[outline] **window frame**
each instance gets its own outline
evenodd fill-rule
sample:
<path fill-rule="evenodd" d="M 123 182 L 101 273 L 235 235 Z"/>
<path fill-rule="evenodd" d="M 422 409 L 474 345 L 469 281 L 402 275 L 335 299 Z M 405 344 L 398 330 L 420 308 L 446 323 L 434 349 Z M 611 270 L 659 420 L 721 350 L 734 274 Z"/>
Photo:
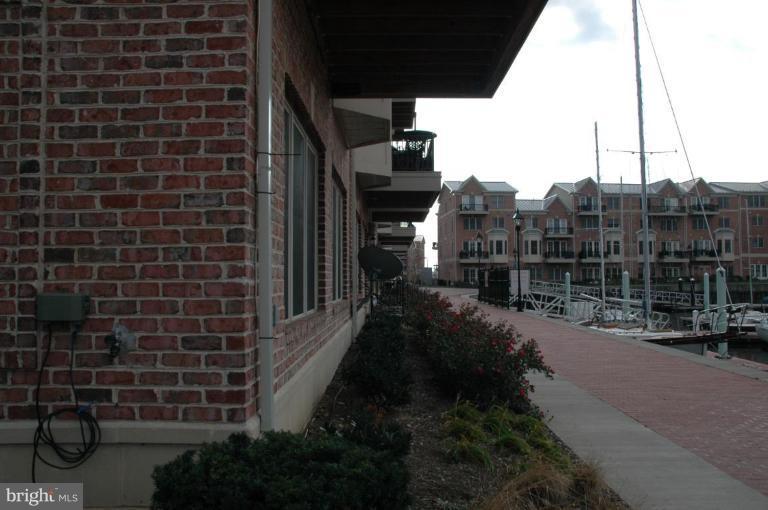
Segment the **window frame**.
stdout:
<path fill-rule="evenodd" d="M 292 109 L 286 107 L 284 115 L 284 132 L 285 152 L 292 155 L 286 158 L 286 176 L 284 220 L 285 239 L 284 296 L 285 315 L 288 322 L 297 320 L 317 311 L 319 298 L 318 294 L 319 286 L 318 227 L 320 156 L 298 117 Z M 302 311 L 294 314 L 294 292 L 296 255 L 294 245 L 295 241 L 294 236 L 296 221 L 294 217 L 294 190 L 296 176 L 295 171 L 296 158 L 301 155 L 293 155 L 298 149 L 294 145 L 294 129 L 298 132 L 307 150 L 304 154 L 304 182 L 305 190 L 302 197 L 305 205 L 302 211 L 303 221 L 299 222 L 303 229 L 302 262 Z M 314 264 L 313 281 L 310 287 L 310 259 L 309 254 L 314 250 Z M 313 172 L 311 189 L 307 185 L 309 172 Z M 310 229 L 310 218 L 314 223 L 314 229 Z M 312 160 L 315 168 L 310 168 Z"/>

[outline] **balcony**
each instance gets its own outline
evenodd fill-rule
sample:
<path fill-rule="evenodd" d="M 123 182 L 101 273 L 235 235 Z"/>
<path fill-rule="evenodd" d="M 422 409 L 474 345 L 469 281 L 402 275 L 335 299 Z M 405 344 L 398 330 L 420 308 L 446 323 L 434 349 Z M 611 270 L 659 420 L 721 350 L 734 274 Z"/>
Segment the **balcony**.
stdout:
<path fill-rule="evenodd" d="M 581 262 L 600 262 L 601 256 L 599 251 L 587 250 L 582 250 L 578 252 L 578 257 Z M 603 256 L 607 259 L 609 257 L 610 253 L 606 251 Z"/>
<path fill-rule="evenodd" d="M 564 237 L 573 236 L 573 227 L 545 227 L 545 235 L 548 237 Z"/>
<path fill-rule="evenodd" d="M 649 214 L 654 215 L 666 216 L 670 216 L 683 215 L 687 213 L 687 210 L 685 206 L 661 205 L 654 205 L 649 207 Z"/>
<path fill-rule="evenodd" d="M 488 204 L 480 204 L 472 203 L 466 204 L 462 203 L 459 207 L 459 215 L 478 214 L 482 214 L 484 215 L 488 213 L 489 208 Z"/>
<path fill-rule="evenodd" d="M 585 204 L 577 204 L 577 214 L 583 215 L 598 214 L 599 210 L 598 209 L 598 204 L 594 203 L 589 203 Z M 604 214 L 607 210 L 606 205 L 602 205 L 602 211 Z"/>
<path fill-rule="evenodd" d="M 441 174 L 434 171 L 434 146 L 435 132 L 415 131 L 398 131 L 393 136 L 390 149 L 392 173 L 390 185 L 371 188 L 366 191 L 367 202 L 374 221 L 386 221 L 399 222 L 403 221 L 420 222 L 425 220 L 441 189 Z"/>
<path fill-rule="evenodd" d="M 480 263 L 489 261 L 489 251 L 483 251 L 480 252 L 476 251 L 467 251 L 463 250 L 459 252 L 459 258 L 461 263 Z"/>
<path fill-rule="evenodd" d="M 719 205 L 710 203 L 709 204 L 705 203 L 706 204 L 694 204 L 689 206 L 688 209 L 689 213 L 694 214 L 716 214 L 719 210 Z"/>
<path fill-rule="evenodd" d="M 658 257 L 660 260 L 668 262 L 673 261 L 686 261 L 690 259 L 691 253 L 690 251 L 676 250 L 662 250 L 658 252 Z"/>
<path fill-rule="evenodd" d="M 544 258 L 547 263 L 552 263 L 571 262 L 575 260 L 575 255 L 574 251 L 566 250 L 560 251 L 548 251 L 544 253 Z"/>
<path fill-rule="evenodd" d="M 713 250 L 705 249 L 695 249 L 691 251 L 691 258 L 698 261 L 709 260 L 716 260 L 717 256 L 716 250 L 712 249 Z"/>

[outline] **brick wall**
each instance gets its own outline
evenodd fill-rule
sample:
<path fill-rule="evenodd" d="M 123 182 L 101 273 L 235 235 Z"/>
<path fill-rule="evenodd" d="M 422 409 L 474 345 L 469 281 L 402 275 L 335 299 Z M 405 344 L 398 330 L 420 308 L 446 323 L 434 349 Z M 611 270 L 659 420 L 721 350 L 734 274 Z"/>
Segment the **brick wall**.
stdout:
<path fill-rule="evenodd" d="M 49 1 L 46 13 L 34 2 L 0 8 L 0 228 L 0 349 L 0 385 L 6 387 L 0 397 L 0 418 L 32 418 L 38 347 L 46 339 L 34 321 L 34 295 L 39 291 L 85 292 L 93 298 L 91 313 L 79 338 L 75 360 L 77 383 L 88 387 L 82 398 L 99 402 L 96 413 L 99 418 L 241 422 L 256 412 L 254 262 L 255 213 L 253 140 L 254 136 L 254 5 L 247 1 L 202 1 L 175 3 L 109 0 L 85 2 Z M 70 397 L 63 371 L 69 362 L 67 332 L 58 329 L 41 397 L 50 408 Z M 104 337 L 117 321 L 138 334 L 138 349 L 112 362 L 105 350 Z"/>

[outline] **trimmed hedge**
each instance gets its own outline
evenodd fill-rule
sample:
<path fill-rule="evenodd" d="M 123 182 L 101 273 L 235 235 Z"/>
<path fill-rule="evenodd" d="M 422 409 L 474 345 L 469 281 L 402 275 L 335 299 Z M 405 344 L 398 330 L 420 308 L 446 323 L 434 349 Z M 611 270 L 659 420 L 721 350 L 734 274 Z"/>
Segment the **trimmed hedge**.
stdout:
<path fill-rule="evenodd" d="M 403 404 L 409 402 L 412 377 L 405 363 L 405 337 L 401 328 L 402 318 L 391 315 L 381 315 L 367 322 L 357 337 L 355 355 L 352 362 L 343 374 L 346 381 L 355 385 L 362 394 L 380 405 L 389 406 Z"/>
<path fill-rule="evenodd" d="M 189 450 L 169 463 L 155 468 L 153 475 L 155 489 L 151 507 L 157 510 L 204 510 L 223 508 L 230 510 L 263 509 L 394 509 L 407 508 L 409 501 L 407 494 L 408 473 L 401 459 L 392 452 L 370 448 L 339 437 L 328 436 L 309 440 L 291 433 L 266 433 L 262 439 L 253 440 L 242 434 L 233 434 L 225 442 L 205 444 L 197 451 Z"/>

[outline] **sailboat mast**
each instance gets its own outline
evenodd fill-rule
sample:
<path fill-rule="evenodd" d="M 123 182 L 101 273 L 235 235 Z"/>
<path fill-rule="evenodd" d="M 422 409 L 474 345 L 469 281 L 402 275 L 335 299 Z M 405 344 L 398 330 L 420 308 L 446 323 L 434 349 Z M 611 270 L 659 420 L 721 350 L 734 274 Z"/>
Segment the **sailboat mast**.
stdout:
<path fill-rule="evenodd" d="M 747 262 L 749 274 L 749 286 L 750 304 L 754 304 L 753 287 L 752 281 L 751 248 L 751 239 L 750 228 L 751 218 L 749 208 L 749 203 L 747 199 L 745 199 L 746 217 L 747 239 Z"/>
<path fill-rule="evenodd" d="M 637 100 L 639 144 L 641 175 L 641 202 L 643 229 L 643 267 L 644 285 L 643 306 L 647 325 L 649 325 L 651 312 L 650 289 L 650 251 L 646 176 L 646 163 L 643 110 L 642 91 L 642 84 L 639 41 L 638 18 L 637 0 L 632 0 L 634 42 Z"/>
<path fill-rule="evenodd" d="M 605 288 L 605 248 L 603 226 L 602 201 L 600 170 L 599 148 L 598 135 L 598 125 L 596 121 L 594 124 L 595 142 L 596 165 L 597 177 L 597 195 L 599 239 L 600 267 L 601 299 L 601 312 L 602 320 L 605 321 L 605 297 L 606 293 Z"/>

